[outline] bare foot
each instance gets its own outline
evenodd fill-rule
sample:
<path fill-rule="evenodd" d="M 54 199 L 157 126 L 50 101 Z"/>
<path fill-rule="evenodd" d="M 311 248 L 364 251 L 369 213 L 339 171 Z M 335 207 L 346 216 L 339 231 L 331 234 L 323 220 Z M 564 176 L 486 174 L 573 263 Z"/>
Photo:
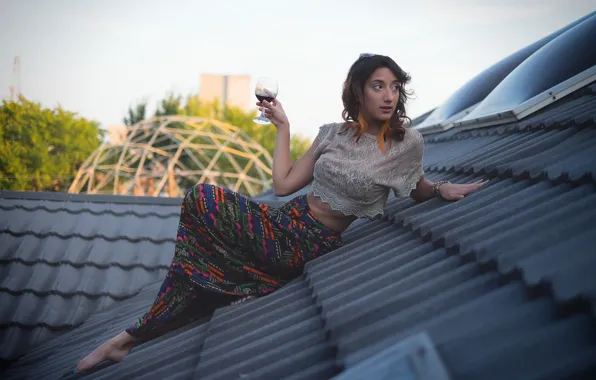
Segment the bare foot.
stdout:
<path fill-rule="evenodd" d="M 92 368 L 98 364 L 107 360 L 118 362 L 124 359 L 136 343 L 136 339 L 124 331 L 112 338 L 101 345 L 95 350 L 87 356 L 79 361 L 76 367 L 76 372 L 88 370 Z"/>

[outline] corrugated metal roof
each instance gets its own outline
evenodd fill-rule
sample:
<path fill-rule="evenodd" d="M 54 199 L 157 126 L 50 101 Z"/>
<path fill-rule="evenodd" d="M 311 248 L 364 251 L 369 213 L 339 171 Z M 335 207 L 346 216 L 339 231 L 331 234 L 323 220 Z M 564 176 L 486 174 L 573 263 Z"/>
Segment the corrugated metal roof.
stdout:
<path fill-rule="evenodd" d="M 96 370 L 89 378 L 314 379 L 328 379 L 340 373 L 344 379 L 358 378 L 368 360 L 384 361 L 408 339 L 422 333 L 451 379 L 559 379 L 596 377 L 596 292 L 595 217 L 596 190 L 593 166 L 585 165 L 596 157 L 594 138 L 596 111 L 593 86 L 568 97 L 522 123 L 478 130 L 449 132 L 426 136 L 425 168 L 432 180 L 445 179 L 463 183 L 488 176 L 492 181 L 480 191 L 452 204 L 437 198 L 419 204 L 410 199 L 390 199 L 385 220 L 357 221 L 344 235 L 345 246 L 306 265 L 303 275 L 291 284 L 266 297 L 218 309 L 208 321 L 199 322 L 135 349 L 123 362 Z M 91 307 L 102 308 L 77 328 L 30 350 L 6 372 L 8 378 L 58 377 L 72 369 L 79 358 L 122 329 L 149 307 L 158 288 L 160 276 L 156 274 L 155 283 L 136 295 L 130 283 L 148 281 L 147 274 L 117 286 L 104 285 L 124 300 Z M 102 288 L 84 281 L 85 267 L 74 267 L 75 250 L 66 254 L 70 261 L 41 271 L 57 279 L 62 264 L 77 278 L 66 282 L 10 279 L 10 287 L 31 289 L 25 296 L 42 298 L 43 287 L 53 284 L 66 309 L 76 297 L 87 297 Z M 169 244 L 166 230 L 177 217 L 174 210 L 171 217 L 142 219 L 156 224 L 144 230 L 127 225 L 127 230 L 107 229 L 115 244 L 129 244 L 134 253 L 141 241 L 152 247 Z M 108 215 L 98 210 L 95 226 L 80 230 L 87 234 L 80 237 L 62 226 L 60 234 L 52 234 L 52 224 L 45 220 L 5 225 L 11 238 L 29 237 L 27 226 L 46 227 L 44 238 L 65 236 L 73 238 L 104 234 L 101 219 Z M 121 277 L 145 267 L 132 264 L 150 256 L 157 274 L 172 256 L 169 250 L 167 260 L 142 253 L 132 259 L 123 254 L 105 256 L 110 265 L 98 263 L 92 270 L 118 270 Z M 11 249 L 10 255 L 3 252 L 2 270 L 22 271 L 24 266 Z M 8 322 L 25 308 L 16 307 L 1 320 Z M 59 249 L 58 240 L 48 241 L 43 250 Z M 86 292 L 78 294 L 69 281 L 77 281 Z M 19 305 L 19 293 L 11 294 L 13 305 Z M 48 314 L 41 306 L 30 314 Z M 81 215 L 60 211 L 63 218 Z M 271 194 L 260 198 L 279 203 Z M 132 217 L 128 212 L 109 220 Z M 33 254 L 26 260 L 41 265 Z M 30 217 L 43 210 L 25 211 Z M 406 368 L 397 361 L 394 370 Z M 58 261 L 59 253 L 46 256 Z M 17 239 L 10 246 L 25 244 Z"/>
<path fill-rule="evenodd" d="M 363 360 L 372 357 L 412 334 L 424 331 L 428 333 L 454 379 L 499 378 L 525 379 L 540 378 L 539 373 L 552 374 L 577 360 L 584 368 L 591 368 L 587 358 L 596 359 L 596 331 L 592 325 L 593 316 L 586 313 L 565 317 L 558 315 L 565 307 L 557 304 L 546 290 L 534 289 L 528 286 L 519 275 L 502 275 L 490 265 L 484 265 L 456 251 L 451 253 L 442 246 L 413 235 L 409 227 L 395 227 L 394 233 L 369 241 L 370 249 L 359 249 L 350 245 L 344 248 L 345 252 L 334 252 L 325 263 L 313 262 L 306 271 L 318 300 L 329 338 L 338 348 L 338 361 L 348 370 Z M 535 345 L 541 348 L 539 354 L 528 348 Z"/>

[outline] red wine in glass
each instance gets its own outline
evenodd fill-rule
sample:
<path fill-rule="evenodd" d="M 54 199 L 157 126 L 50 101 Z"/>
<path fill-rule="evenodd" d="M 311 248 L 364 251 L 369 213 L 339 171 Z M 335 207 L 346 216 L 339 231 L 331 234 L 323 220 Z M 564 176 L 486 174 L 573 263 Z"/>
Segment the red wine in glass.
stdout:
<path fill-rule="evenodd" d="M 270 103 L 274 101 L 273 100 L 276 98 L 269 96 L 265 96 L 257 94 L 256 95 L 257 99 L 261 102 L 266 101 Z"/>
<path fill-rule="evenodd" d="M 270 103 L 277 97 L 278 91 L 278 87 L 277 82 L 273 79 L 265 77 L 260 77 L 262 78 L 258 78 L 255 90 L 255 94 L 257 98 L 260 102 L 266 101 Z M 260 116 L 252 120 L 256 123 L 265 125 L 266 124 L 270 124 L 272 121 L 265 117 L 263 109 Z"/>

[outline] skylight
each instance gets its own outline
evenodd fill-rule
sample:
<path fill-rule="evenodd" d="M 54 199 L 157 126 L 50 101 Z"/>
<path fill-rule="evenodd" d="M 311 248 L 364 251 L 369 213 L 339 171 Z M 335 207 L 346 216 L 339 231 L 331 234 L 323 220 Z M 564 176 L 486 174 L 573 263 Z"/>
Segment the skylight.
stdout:
<path fill-rule="evenodd" d="M 514 108 L 541 92 L 554 86 L 576 74 L 594 65 L 593 53 L 587 53 L 586 45 L 596 46 L 594 39 L 596 34 L 590 26 L 596 16 L 596 11 L 585 16 L 503 59 L 479 74 L 451 95 L 449 99 L 434 111 L 423 121 L 414 127 L 424 131 L 445 130 L 457 125 L 466 125 L 477 123 L 479 118 Z M 562 50 L 574 50 L 576 45 L 584 46 L 584 51 L 575 51 L 576 55 L 586 55 L 582 62 L 575 64 L 567 61 L 567 53 L 554 53 L 563 55 L 552 57 L 552 51 L 560 52 L 562 45 L 568 44 L 573 41 L 573 47 Z M 554 70 L 553 62 L 564 69 L 565 74 L 560 76 L 559 67 Z M 504 86 L 510 88 L 506 93 L 500 92 Z M 524 88 L 530 81 L 532 90 Z M 502 104 L 504 100 L 511 100 L 510 104 Z M 511 91 L 517 91 L 512 97 Z M 546 55 L 549 61 L 544 61 Z M 503 122 L 502 118 L 497 122 Z M 542 68 L 537 71 L 536 67 Z"/>
<path fill-rule="evenodd" d="M 519 120 L 539 110 L 566 95 L 596 80 L 596 15 L 596 11 L 582 21 L 545 45 L 533 54 L 516 68 L 470 113 L 454 123 L 455 126 L 463 126 L 478 127 Z"/>

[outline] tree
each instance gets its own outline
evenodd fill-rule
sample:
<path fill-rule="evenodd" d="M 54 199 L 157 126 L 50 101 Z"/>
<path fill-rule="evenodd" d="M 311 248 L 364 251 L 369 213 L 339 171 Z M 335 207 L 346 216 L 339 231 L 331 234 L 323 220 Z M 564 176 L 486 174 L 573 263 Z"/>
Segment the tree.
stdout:
<path fill-rule="evenodd" d="M 171 92 L 166 98 L 161 100 L 156 110 L 155 115 L 156 116 L 176 115 L 183 114 L 181 104 L 182 100 L 182 96 L 174 96 Z"/>
<path fill-rule="evenodd" d="M 0 111 L 0 189 L 27 191 L 67 191 L 69 185 L 83 161 L 99 146 L 104 133 L 100 128 L 98 123 L 78 116 L 74 113 L 64 110 L 60 105 L 54 109 L 43 108 L 40 104 L 29 101 L 22 96 L 18 101 L 3 101 Z"/>
<path fill-rule="evenodd" d="M 135 108 L 129 107 L 128 112 L 128 117 L 124 117 L 123 121 L 125 125 L 130 126 L 135 124 L 145 119 L 146 117 L 146 112 L 147 102 L 144 100 L 137 104 Z"/>
<path fill-rule="evenodd" d="M 311 147 L 312 141 L 308 139 L 301 136 L 293 136 L 290 141 L 290 148 L 291 158 L 294 162 L 299 158 Z"/>
<path fill-rule="evenodd" d="M 241 129 L 262 146 L 272 155 L 275 145 L 276 131 L 274 125 L 262 125 L 254 123 L 253 120 L 257 115 L 257 110 L 246 112 L 238 107 L 230 106 L 220 106 L 219 101 L 211 102 L 201 102 L 197 95 L 188 95 L 183 105 L 183 96 L 170 93 L 159 102 L 154 116 L 173 115 L 183 115 L 210 118 L 226 122 L 235 126 Z M 301 135 L 293 135 L 290 142 L 291 156 L 293 160 L 298 159 L 311 146 L 311 140 Z M 137 105 L 137 110 L 141 104 Z"/>

